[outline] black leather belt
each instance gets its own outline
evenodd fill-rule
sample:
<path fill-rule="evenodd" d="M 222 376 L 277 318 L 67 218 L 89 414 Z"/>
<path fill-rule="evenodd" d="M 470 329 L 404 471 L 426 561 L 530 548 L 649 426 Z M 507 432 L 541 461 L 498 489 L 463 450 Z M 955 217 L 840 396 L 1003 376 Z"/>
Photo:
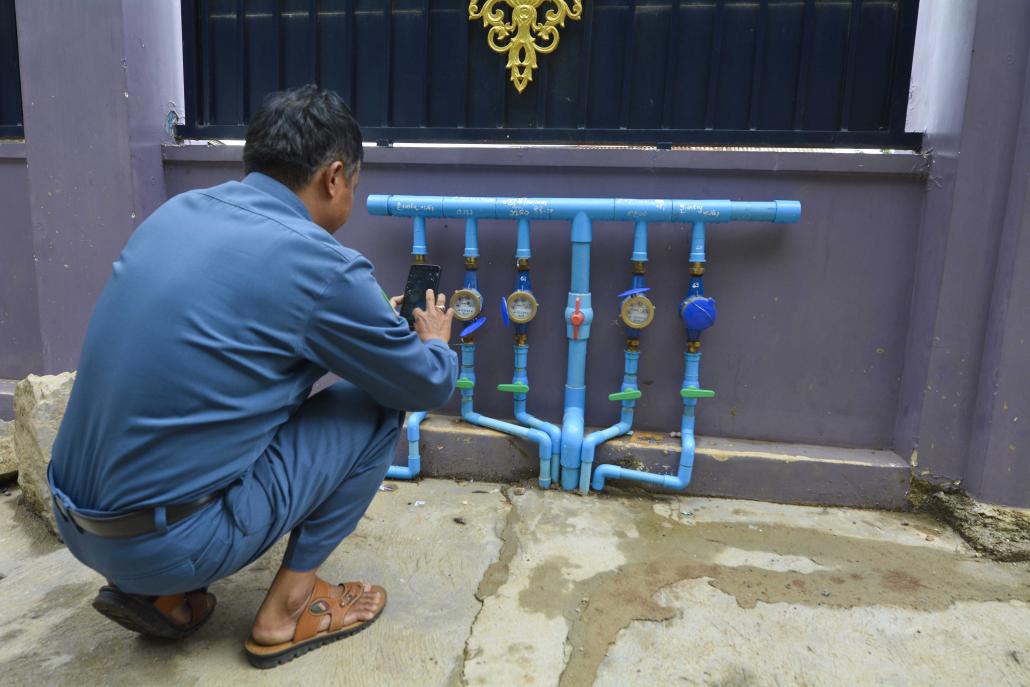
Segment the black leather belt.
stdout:
<path fill-rule="evenodd" d="M 137 536 L 157 531 L 158 527 L 155 518 L 157 508 L 148 508 L 106 517 L 96 517 L 88 516 L 66 509 L 60 499 L 54 498 L 54 504 L 61 514 L 85 532 L 105 538 L 121 538 Z M 186 503 L 164 506 L 166 526 L 170 526 L 190 516 L 209 504 L 221 498 L 225 491 L 221 490 Z"/>

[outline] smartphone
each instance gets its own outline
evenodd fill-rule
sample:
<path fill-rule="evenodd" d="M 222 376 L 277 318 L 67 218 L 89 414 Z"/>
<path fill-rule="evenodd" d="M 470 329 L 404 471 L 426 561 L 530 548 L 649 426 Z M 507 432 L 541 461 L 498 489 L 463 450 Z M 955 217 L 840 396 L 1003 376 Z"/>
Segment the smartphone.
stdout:
<path fill-rule="evenodd" d="M 422 264 L 413 264 L 409 271 L 404 292 L 404 299 L 401 306 L 400 314 L 408 323 L 413 328 L 414 320 L 413 312 L 415 308 L 426 309 L 425 295 L 427 289 L 431 289 L 438 293 L 442 268 L 438 265 Z"/>

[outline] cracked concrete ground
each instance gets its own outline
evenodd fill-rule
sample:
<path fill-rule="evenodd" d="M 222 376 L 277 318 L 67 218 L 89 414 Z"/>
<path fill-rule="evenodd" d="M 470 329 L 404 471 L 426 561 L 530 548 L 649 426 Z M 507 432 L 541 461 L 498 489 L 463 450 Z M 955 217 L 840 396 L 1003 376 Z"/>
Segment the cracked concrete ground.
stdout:
<path fill-rule="evenodd" d="M 167 643 L 139 638 L 95 613 L 88 605 L 102 579 L 79 565 L 16 504 L 18 494 L 0 498 L 0 597 L 8 621 L 0 631 L 0 683 L 16 685 L 223 685 L 227 684 L 420 685 L 780 685 L 1030 684 L 1030 564 L 993 562 L 974 553 L 953 531 L 921 515 L 686 497 L 581 496 L 488 484 L 428 480 L 380 493 L 358 530 L 332 555 L 323 572 L 332 579 L 366 578 L 385 584 L 391 597 L 383 618 L 367 631 L 268 672 L 251 669 L 240 646 L 275 565 L 273 555 L 211 588 L 220 597 L 216 616 L 190 641 Z"/>

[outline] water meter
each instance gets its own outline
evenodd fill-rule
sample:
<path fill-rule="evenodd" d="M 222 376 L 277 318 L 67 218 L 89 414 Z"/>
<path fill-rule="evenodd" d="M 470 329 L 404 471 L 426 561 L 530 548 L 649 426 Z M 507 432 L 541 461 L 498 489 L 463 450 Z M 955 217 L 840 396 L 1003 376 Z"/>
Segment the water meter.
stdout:
<path fill-rule="evenodd" d="M 537 301 L 531 292 L 522 290 L 517 290 L 509 295 L 506 302 L 506 308 L 510 321 L 516 324 L 527 324 L 535 317 L 538 307 Z"/>
<path fill-rule="evenodd" d="M 483 303 L 481 294 L 477 290 L 469 288 L 465 288 L 457 290 L 453 293 L 450 301 L 450 306 L 454 311 L 456 319 L 463 321 L 470 321 L 476 318 L 481 312 Z"/>
<path fill-rule="evenodd" d="M 641 293 L 636 293 L 624 299 L 621 306 L 621 318 L 623 322 L 627 327 L 638 330 L 646 327 L 652 323 L 655 312 L 655 306 L 649 298 Z"/>

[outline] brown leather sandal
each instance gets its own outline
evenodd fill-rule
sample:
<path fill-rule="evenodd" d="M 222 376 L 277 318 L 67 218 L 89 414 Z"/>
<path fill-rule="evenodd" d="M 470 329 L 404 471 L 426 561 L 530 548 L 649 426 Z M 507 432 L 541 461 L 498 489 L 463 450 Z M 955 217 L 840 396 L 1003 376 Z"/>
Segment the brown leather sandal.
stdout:
<path fill-rule="evenodd" d="M 191 636 L 208 620 L 214 611 L 216 604 L 215 595 L 208 594 L 206 588 L 184 593 L 159 596 L 148 596 L 128 594 L 110 585 L 101 588 L 92 605 L 100 613 L 128 629 L 147 636 L 178 640 Z M 191 610 L 191 621 L 184 625 L 175 624 L 168 615 L 181 606 L 185 601 Z"/>
<path fill-rule="evenodd" d="M 358 621 L 347 625 L 342 624 L 346 615 L 353 605 L 359 601 L 365 593 L 362 582 L 343 582 L 344 591 L 340 597 L 330 596 L 331 586 L 324 580 L 316 578 L 314 586 L 299 620 L 292 641 L 271 645 L 261 645 L 250 638 L 244 643 L 249 663 L 258 668 L 270 668 L 280 665 L 322 646 L 353 635 L 365 629 L 378 619 L 386 605 L 387 595 L 385 588 L 373 585 L 367 593 L 378 592 L 381 596 L 381 603 L 375 610 L 375 615 L 369 620 Z M 328 630 L 319 631 L 319 626 L 325 614 L 331 617 Z"/>

